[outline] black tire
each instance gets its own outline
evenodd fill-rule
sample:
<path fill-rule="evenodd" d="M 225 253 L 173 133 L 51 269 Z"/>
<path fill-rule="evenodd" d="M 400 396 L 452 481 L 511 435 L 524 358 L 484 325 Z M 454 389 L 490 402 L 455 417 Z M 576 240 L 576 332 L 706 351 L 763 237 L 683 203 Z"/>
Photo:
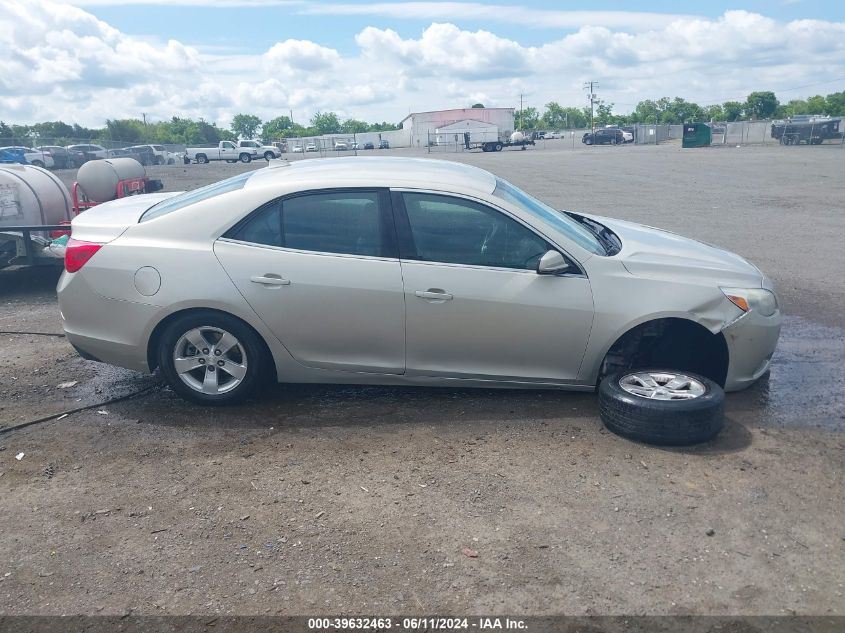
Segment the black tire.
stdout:
<path fill-rule="evenodd" d="M 188 400 L 205 405 L 226 405 L 243 401 L 265 382 L 269 381 L 272 363 L 261 341 L 251 328 L 238 319 L 228 314 L 212 311 L 199 311 L 189 313 L 176 319 L 166 327 L 160 338 L 156 352 L 159 366 L 165 379 L 177 394 Z M 232 334 L 238 341 L 245 357 L 246 371 L 241 383 L 225 393 L 210 394 L 202 393 L 192 388 L 181 379 L 175 367 L 173 356 L 178 341 L 185 333 L 198 328 L 218 328 Z"/>
<path fill-rule="evenodd" d="M 494 150 L 498 152 L 503 150 L 503 145 L 501 142 L 497 142 L 494 147 Z"/>
<path fill-rule="evenodd" d="M 227 158 L 226 163 L 234 164 L 232 163 L 237 163 L 237 160 L 229 159 L 228 160 Z"/>
<path fill-rule="evenodd" d="M 251 157 L 250 155 L 246 153 L 241 153 L 243 154 L 240 154 L 239 158 L 242 163 L 250 163 L 251 161 Z"/>
<path fill-rule="evenodd" d="M 710 379 L 687 372 L 682 373 L 701 382 L 706 390 L 701 396 L 686 400 L 658 400 L 632 394 L 620 387 L 620 379 L 635 372 L 630 370 L 609 375 L 602 380 L 599 389 L 599 401 L 600 417 L 607 428 L 620 436 L 650 444 L 676 446 L 690 445 L 707 441 L 715 437 L 724 426 L 724 392 L 721 387 Z M 662 371 L 677 373 L 671 370 L 639 370 L 658 373 Z"/>
<path fill-rule="evenodd" d="M 275 154 L 274 153 L 270 151 L 265 151 L 264 156 L 265 160 L 269 161 L 274 159 L 275 158 Z"/>
<path fill-rule="evenodd" d="M 155 160 L 156 165 L 164 165 L 165 161 L 163 157 L 159 156 L 157 156 Z"/>
<path fill-rule="evenodd" d="M 197 154 L 196 157 L 196 162 L 199 164 L 204 164 L 208 163 L 208 159 L 206 155 L 204 154 Z"/>
<path fill-rule="evenodd" d="M 588 145 L 588 146 L 593 144 L 593 140 L 591 138 L 588 138 L 584 139 L 584 144 Z"/>

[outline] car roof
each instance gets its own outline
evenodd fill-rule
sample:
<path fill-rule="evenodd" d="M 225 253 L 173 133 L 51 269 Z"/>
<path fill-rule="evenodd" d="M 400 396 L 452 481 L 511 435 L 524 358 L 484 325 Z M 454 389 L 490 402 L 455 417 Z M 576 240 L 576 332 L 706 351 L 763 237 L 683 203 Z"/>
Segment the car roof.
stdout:
<path fill-rule="evenodd" d="M 246 188 L 269 185 L 282 181 L 287 185 L 301 183 L 313 186 L 313 181 L 319 181 L 329 187 L 339 183 L 347 187 L 351 183 L 372 187 L 385 186 L 429 189 L 435 188 L 476 190 L 485 194 L 492 193 L 496 186 L 496 179 L 491 173 L 473 166 L 442 160 L 396 157 L 344 157 L 338 158 L 315 159 L 277 165 L 256 171 L 246 184 Z"/>

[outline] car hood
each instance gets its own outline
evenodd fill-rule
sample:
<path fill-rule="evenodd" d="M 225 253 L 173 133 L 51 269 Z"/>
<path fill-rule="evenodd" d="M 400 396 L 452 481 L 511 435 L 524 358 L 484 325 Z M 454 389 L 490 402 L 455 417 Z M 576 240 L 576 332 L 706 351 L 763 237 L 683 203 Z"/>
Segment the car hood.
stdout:
<path fill-rule="evenodd" d="M 762 287 L 763 276 L 760 270 L 740 256 L 726 250 L 663 230 L 631 222 L 596 216 L 587 216 L 608 227 L 618 235 L 622 242 L 622 249 L 616 256 L 632 275 L 651 278 L 674 279 L 678 277 L 741 287 Z"/>

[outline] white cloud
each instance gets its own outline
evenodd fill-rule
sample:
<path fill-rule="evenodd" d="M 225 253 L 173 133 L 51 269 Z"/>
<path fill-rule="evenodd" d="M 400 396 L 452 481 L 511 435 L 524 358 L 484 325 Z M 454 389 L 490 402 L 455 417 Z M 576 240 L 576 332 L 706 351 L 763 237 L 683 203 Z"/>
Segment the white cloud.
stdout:
<path fill-rule="evenodd" d="M 340 61 L 340 54 L 334 49 L 321 46 L 311 41 L 289 39 L 274 45 L 264 54 L 274 71 L 280 67 L 290 71 L 305 71 L 309 72 L 326 70 L 335 67 Z"/>
<path fill-rule="evenodd" d="M 392 57 L 405 65 L 416 68 L 419 74 L 443 74 L 470 79 L 486 79 L 519 75 L 528 72 L 533 49 L 524 48 L 517 42 L 499 37 L 490 32 L 482 30 L 474 32 L 465 31 L 452 24 L 435 23 L 426 28 L 419 40 L 404 40 L 393 30 L 368 27 L 356 36 L 356 42 L 366 56 L 374 60 Z"/>
<path fill-rule="evenodd" d="M 0 50 L 0 117 L 11 123 L 61 119 L 88 125 L 102 125 L 106 118 L 140 117 L 142 112 L 154 120 L 174 116 L 202 117 L 225 124 L 238 112 L 252 112 L 266 120 L 293 110 L 295 119 L 304 122 L 317 110 L 334 110 L 342 117 L 398 121 L 411 110 L 427 110 L 483 103 L 489 106 L 516 106 L 524 93 L 528 105 L 540 108 L 551 99 L 570 106 L 584 104 L 583 80 L 599 79 L 599 95 L 625 112 L 641 99 L 676 95 L 705 103 L 741 98 L 753 90 L 783 91 L 805 85 L 803 92 L 780 92 L 781 100 L 842 89 L 841 83 L 823 83 L 845 76 L 845 23 L 815 20 L 779 21 L 747 11 L 730 11 L 715 20 L 689 16 L 663 16 L 652 24 L 616 25 L 604 14 L 604 24 L 589 11 L 574 30 L 532 47 L 487 30 L 462 29 L 457 18 L 484 5 L 468 3 L 408 3 L 400 5 L 365 5 L 374 13 L 428 16 L 449 7 L 459 16 L 448 22 L 435 22 L 413 35 L 398 29 L 367 27 L 354 36 L 355 50 L 342 54 L 343 44 L 285 38 L 258 53 L 129 36 L 78 7 L 41 0 L 0 0 Z M 574 12 L 542 12 L 499 6 L 515 20 L 556 19 L 562 26 Z M 326 5 L 338 13 L 364 5 Z M 313 3 L 296 3 L 296 11 L 314 11 Z M 168 0 L 169 4 L 194 0 Z"/>

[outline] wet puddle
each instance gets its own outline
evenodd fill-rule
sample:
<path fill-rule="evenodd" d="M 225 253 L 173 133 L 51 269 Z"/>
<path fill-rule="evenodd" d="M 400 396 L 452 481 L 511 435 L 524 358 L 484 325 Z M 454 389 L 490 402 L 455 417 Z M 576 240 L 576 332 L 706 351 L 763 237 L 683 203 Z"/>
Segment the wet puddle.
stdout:
<path fill-rule="evenodd" d="M 770 374 L 745 391 L 728 395 L 726 410 L 728 415 L 740 413 L 744 422 L 758 426 L 790 426 L 815 427 L 830 430 L 845 430 L 845 329 L 823 326 L 799 317 L 785 317 L 777 349 L 772 361 Z"/>

